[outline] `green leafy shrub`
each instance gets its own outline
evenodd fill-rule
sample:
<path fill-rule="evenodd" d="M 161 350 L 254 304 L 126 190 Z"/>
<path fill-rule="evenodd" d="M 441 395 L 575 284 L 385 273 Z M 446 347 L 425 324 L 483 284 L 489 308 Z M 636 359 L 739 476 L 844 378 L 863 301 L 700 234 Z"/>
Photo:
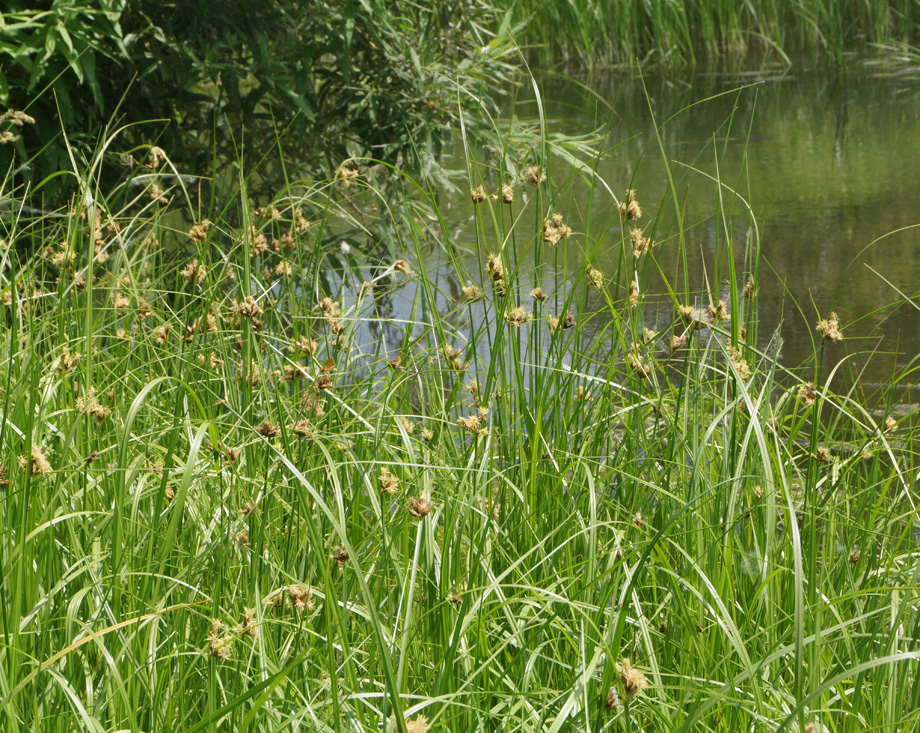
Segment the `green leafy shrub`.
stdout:
<path fill-rule="evenodd" d="M 336 3 L 308 2 L 198 2 L 134 0 L 55 1 L 51 2 L 16 2 L 0 18 L 6 41 L 0 46 L 0 105 L 27 110 L 37 121 L 18 143 L 19 157 L 26 160 L 41 148 L 41 157 L 32 164 L 33 181 L 45 173 L 71 168 L 61 132 L 66 131 L 71 143 L 89 148 L 106 125 L 162 120 L 162 125 L 143 124 L 126 130 L 118 139 L 128 146 L 155 141 L 192 172 L 211 167 L 214 151 L 226 161 L 242 161 L 252 173 L 277 135 L 282 132 L 286 162 L 306 163 L 329 173 L 351 155 L 366 155 L 419 170 L 437 158 L 460 114 L 491 106 L 496 85 L 513 71 L 504 60 L 513 47 L 483 31 L 496 20 L 477 3 L 425 6 L 401 1 L 371 0 Z M 283 175 L 278 163 L 257 169 L 267 187 Z M 0 150 L 10 163 L 12 146 Z"/>

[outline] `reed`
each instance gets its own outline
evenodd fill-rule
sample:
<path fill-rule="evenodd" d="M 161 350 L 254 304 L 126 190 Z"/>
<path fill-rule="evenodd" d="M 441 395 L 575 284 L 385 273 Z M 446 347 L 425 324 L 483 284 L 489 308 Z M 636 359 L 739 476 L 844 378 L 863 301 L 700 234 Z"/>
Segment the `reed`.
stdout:
<path fill-rule="evenodd" d="M 526 155 L 483 159 L 468 139 L 469 189 L 451 200 L 405 178 L 414 195 L 404 208 L 386 208 L 378 161 L 356 159 L 331 180 L 290 181 L 273 200 L 253 201 L 243 178 L 232 202 L 211 204 L 171 170 L 168 152 L 145 147 L 141 188 L 128 168 L 122 183 L 103 191 L 94 177 L 105 148 L 74 170 L 73 208 L 36 215 L 29 193 L 7 183 L 0 271 L 0 516 L 1 730 L 552 730 L 865 730 L 915 726 L 920 704 L 914 475 L 918 473 L 915 420 L 873 417 L 877 404 L 861 402 L 821 368 L 826 351 L 845 347 L 848 321 L 823 313 L 810 365 L 781 364 L 756 316 L 762 273 L 755 216 L 722 175 L 699 180 L 718 191 L 726 257 L 712 282 L 669 282 L 670 315 L 658 321 L 647 286 L 664 262 L 692 257 L 685 230 L 657 231 L 657 205 L 627 192 L 630 181 L 599 181 L 591 156 L 575 156 L 543 134 Z M 565 206 L 566 191 L 584 185 L 617 199 L 611 221 L 594 221 Z M 363 233 L 368 220 L 385 221 L 402 254 L 384 261 Z M 728 209 L 745 211 L 752 233 L 738 252 Z M 614 271 L 602 272 L 594 263 L 609 251 L 620 252 Z M 676 186 L 662 205 L 681 209 Z"/>

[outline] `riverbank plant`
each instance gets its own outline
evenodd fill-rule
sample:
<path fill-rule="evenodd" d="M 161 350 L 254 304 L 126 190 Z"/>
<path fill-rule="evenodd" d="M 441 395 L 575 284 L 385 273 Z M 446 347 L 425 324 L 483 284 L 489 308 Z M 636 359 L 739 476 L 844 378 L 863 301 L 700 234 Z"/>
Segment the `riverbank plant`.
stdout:
<path fill-rule="evenodd" d="M 871 404 L 820 365 L 829 349 L 846 349 L 847 315 L 817 314 L 813 363 L 800 370 L 783 365 L 756 308 L 763 280 L 756 221 L 741 194 L 721 178 L 700 178 L 722 195 L 715 218 L 727 256 L 711 282 L 670 281 L 661 301 L 648 287 L 665 265 L 695 256 L 685 237 L 693 223 L 659 230 L 661 206 L 681 210 L 675 187 L 662 203 L 646 202 L 627 180 L 600 181 L 588 160 L 552 158 L 544 135 L 512 169 L 467 147 L 470 175 L 464 201 L 439 199 L 414 179 L 412 204 L 389 210 L 373 176 L 381 161 L 353 158 L 327 179 L 290 181 L 271 199 L 255 200 L 241 178 L 233 206 L 210 208 L 157 146 L 134 150 L 143 183 L 99 187 L 98 156 L 69 170 L 76 192 L 69 206 L 43 213 L 23 187 L 5 186 L 0 274 L 0 476 L 2 625 L 0 723 L 2 730 L 369 730 L 856 731 L 913 727 L 919 707 L 914 423 L 889 416 L 884 394 Z M 612 219 L 600 222 L 566 204 L 568 189 L 586 187 L 617 202 Z M 359 234 L 370 215 L 386 222 L 403 255 L 385 259 Z M 619 253 L 613 272 L 598 268 L 599 253 Z"/>

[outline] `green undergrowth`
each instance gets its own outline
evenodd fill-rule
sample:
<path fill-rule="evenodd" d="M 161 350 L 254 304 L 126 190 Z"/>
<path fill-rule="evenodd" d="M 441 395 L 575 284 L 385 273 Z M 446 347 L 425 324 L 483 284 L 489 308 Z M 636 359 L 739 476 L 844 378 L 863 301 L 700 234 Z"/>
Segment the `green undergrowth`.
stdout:
<path fill-rule="evenodd" d="M 2 469 L 0 728 L 9 731 L 393 730 L 848 731 L 912 729 L 919 711 L 914 424 L 873 414 L 888 403 L 867 404 L 820 367 L 843 327 L 827 313 L 806 374 L 779 364 L 756 318 L 761 279 L 756 222 L 725 182 L 710 182 L 747 218 L 744 253 L 733 251 L 732 218 L 720 210 L 729 265 L 713 272 L 716 292 L 699 283 L 670 283 L 668 317 L 652 317 L 646 287 L 666 261 L 693 258 L 682 229 L 657 231 L 661 215 L 625 193 L 629 181 L 598 182 L 587 169 L 558 181 L 541 155 L 513 173 L 470 160 L 474 223 L 419 186 L 413 204 L 391 212 L 367 176 L 375 161 L 353 160 L 334 180 L 293 182 L 271 201 L 252 203 L 244 180 L 231 207 L 204 209 L 161 150 L 148 151 L 145 184 L 98 190 L 92 163 L 78 165 L 71 209 L 40 213 L 21 189 L 8 188 L 0 268 L 0 461 Z M 612 220 L 570 229 L 560 190 L 581 185 L 604 191 L 622 204 Z M 362 211 L 386 220 L 405 254 L 394 262 L 358 245 Z M 615 273 L 592 266 L 602 253 L 620 252 Z"/>

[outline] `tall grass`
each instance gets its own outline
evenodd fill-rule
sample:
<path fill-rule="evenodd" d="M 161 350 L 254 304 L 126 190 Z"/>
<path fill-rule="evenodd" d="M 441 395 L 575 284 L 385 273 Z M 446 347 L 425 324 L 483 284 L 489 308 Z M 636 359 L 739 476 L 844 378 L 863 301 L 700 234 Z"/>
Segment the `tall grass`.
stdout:
<path fill-rule="evenodd" d="M 0 724 L 4 730 L 608 730 L 906 730 L 917 724 L 919 706 L 914 422 L 880 422 L 819 367 L 825 351 L 844 347 L 815 333 L 814 376 L 785 368 L 758 329 L 757 302 L 762 278 L 755 218 L 740 253 L 728 210 L 744 210 L 743 196 L 717 175 L 728 267 L 706 283 L 670 283 L 674 316 L 655 323 L 645 286 L 664 260 L 694 257 L 680 230 L 656 232 L 657 212 L 623 208 L 613 219 L 567 233 L 563 189 L 585 185 L 556 173 L 545 144 L 515 173 L 477 161 L 469 144 L 470 188 L 477 192 L 473 230 L 458 229 L 458 211 L 419 186 L 415 205 L 390 212 L 366 175 L 374 161 L 355 161 L 356 174 L 327 181 L 292 181 L 273 201 L 251 202 L 244 178 L 232 205 L 210 209 L 153 149 L 143 187 L 97 188 L 98 159 L 74 164 L 73 210 L 30 215 L 28 192 L 4 187 L 14 206 L 3 220 L 0 461 L 5 470 L 2 490 Z M 405 259 L 381 262 L 353 234 L 367 215 L 388 217 Z M 615 273 L 582 267 L 610 249 L 623 253 Z M 593 187 L 620 193 L 629 181 L 600 181 L 581 169 Z M 649 685 L 627 674 L 627 658 Z M 433 251 L 450 267 L 430 268 Z"/>
<path fill-rule="evenodd" d="M 667 65 L 691 63 L 703 56 L 742 56 L 751 51 L 765 52 L 781 62 L 789 52 L 804 50 L 839 62 L 848 53 L 873 44 L 916 41 L 920 12 L 920 4 L 915 0 L 866 0 L 862 2 L 836 2 L 832 0 L 768 0 L 756 3 L 739 3 L 732 0 L 660 2 L 605 0 L 577 0 L 565 3 L 519 2 L 507 5 L 522 19 L 531 18 L 529 43 L 545 49 L 561 61 L 597 66 L 653 61 Z"/>

